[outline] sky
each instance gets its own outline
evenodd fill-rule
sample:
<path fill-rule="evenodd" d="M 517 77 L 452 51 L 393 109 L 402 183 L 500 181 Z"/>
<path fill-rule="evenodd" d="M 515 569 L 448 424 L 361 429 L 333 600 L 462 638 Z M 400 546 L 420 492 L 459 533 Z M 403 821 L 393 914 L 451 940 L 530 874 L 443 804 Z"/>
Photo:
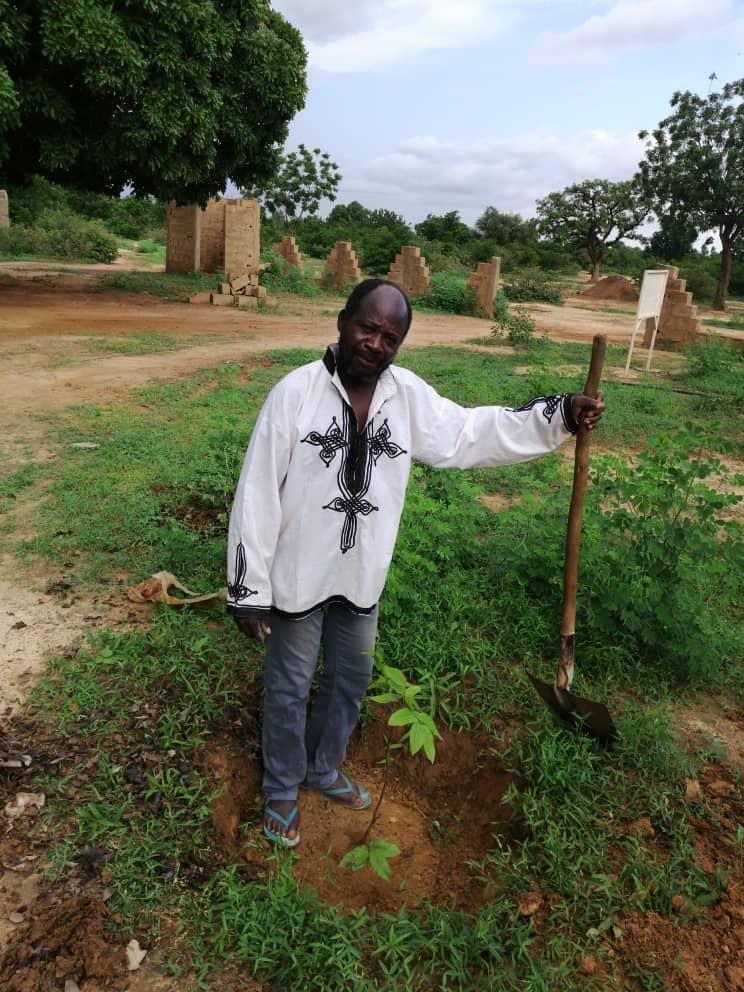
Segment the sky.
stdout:
<path fill-rule="evenodd" d="M 301 143 L 328 151 L 343 175 L 336 202 L 360 201 L 365 207 L 393 209 L 413 225 L 428 215 L 457 210 L 470 225 L 489 207 L 534 217 L 536 199 L 574 183 L 596 178 L 615 180 L 631 178 L 644 151 L 637 131 L 652 128 L 670 113 L 669 101 L 676 90 L 691 90 L 702 95 L 744 75 L 744 0 L 382 0 L 273 0 L 273 6 L 301 31 L 309 54 L 307 105 L 291 123 L 287 152 Z"/>

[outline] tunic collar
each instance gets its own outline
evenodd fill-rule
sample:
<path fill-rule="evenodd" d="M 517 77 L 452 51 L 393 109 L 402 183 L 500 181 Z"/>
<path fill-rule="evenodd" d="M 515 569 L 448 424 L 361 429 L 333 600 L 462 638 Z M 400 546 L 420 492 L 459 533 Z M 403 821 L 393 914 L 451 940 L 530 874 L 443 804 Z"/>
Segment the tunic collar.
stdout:
<path fill-rule="evenodd" d="M 378 378 L 372 400 L 370 403 L 368 419 L 378 414 L 383 406 L 398 391 L 394 373 L 394 366 L 390 365 L 384 370 Z M 332 382 L 347 405 L 351 406 L 347 393 L 338 373 L 337 364 L 338 344 L 331 344 L 327 348 L 322 360 L 330 376 Z"/>

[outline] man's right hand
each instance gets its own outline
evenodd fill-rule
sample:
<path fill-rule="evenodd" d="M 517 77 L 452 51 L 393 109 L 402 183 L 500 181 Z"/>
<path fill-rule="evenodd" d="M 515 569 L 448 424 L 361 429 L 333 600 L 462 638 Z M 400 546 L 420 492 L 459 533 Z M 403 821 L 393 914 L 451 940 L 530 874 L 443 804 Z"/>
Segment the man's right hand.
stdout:
<path fill-rule="evenodd" d="M 237 625 L 243 634 L 261 642 L 265 641 L 265 637 L 271 633 L 270 626 L 265 621 L 258 618 L 237 617 L 236 615 L 235 620 Z"/>

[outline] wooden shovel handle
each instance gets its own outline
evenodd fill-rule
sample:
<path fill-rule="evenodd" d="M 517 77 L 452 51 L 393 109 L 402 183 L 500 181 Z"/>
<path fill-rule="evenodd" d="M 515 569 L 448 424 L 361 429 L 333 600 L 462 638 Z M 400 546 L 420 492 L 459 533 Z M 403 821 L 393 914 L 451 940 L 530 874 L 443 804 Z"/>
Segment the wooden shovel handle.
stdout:
<path fill-rule="evenodd" d="M 587 483 L 590 434 L 582 422 L 576 436 L 575 457 L 572 496 L 569 510 L 565 554 L 564 577 L 564 593 L 561 626 L 561 640 L 575 634 L 576 595 L 582 511 Z M 607 340 L 605 335 L 594 335 L 589 372 L 584 389 L 584 394 L 593 398 L 597 397 L 605 355 Z"/>

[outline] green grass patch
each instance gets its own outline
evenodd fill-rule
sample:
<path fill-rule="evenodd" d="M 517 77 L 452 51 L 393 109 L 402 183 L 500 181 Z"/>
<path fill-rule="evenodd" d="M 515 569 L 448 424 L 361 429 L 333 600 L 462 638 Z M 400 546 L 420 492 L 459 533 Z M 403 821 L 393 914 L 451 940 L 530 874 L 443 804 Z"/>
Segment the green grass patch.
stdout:
<path fill-rule="evenodd" d="M 133 271 L 135 272 L 119 272 L 101 277 L 96 284 L 97 292 L 117 291 L 128 292 L 136 294 L 147 294 L 174 302 L 185 302 L 190 294 L 197 291 L 214 291 L 219 280 L 217 275 L 188 275 Z"/>
<path fill-rule="evenodd" d="M 742 699 L 744 552 L 741 529 L 725 517 L 733 505 L 719 456 L 727 447 L 733 423 L 695 416 L 698 398 L 651 379 L 631 388 L 607 382 L 608 409 L 598 436 L 613 455 L 594 455 L 584 517 L 579 579 L 577 692 L 606 702 L 618 721 L 619 739 L 612 751 L 552 725 L 523 670 L 551 679 L 556 665 L 566 519 L 571 483 L 571 462 L 559 453 L 516 467 L 458 472 L 415 466 L 381 613 L 377 660 L 399 668 L 420 687 L 439 724 L 485 734 L 484 751 L 513 772 L 510 830 L 497 836 L 474 868 L 489 894 L 473 913 L 444 902 L 387 915 L 368 910 L 344 912 L 298 881 L 293 854 L 276 853 L 259 873 L 223 856 L 208 813 L 218 785 L 199 763 L 205 746 L 216 739 L 257 753 L 260 718 L 260 657 L 219 611 L 158 610 L 148 626 L 103 631 L 56 660 L 32 703 L 47 725 L 65 738 L 61 761 L 40 782 L 56 844 L 48 860 L 59 877 L 82 850 L 102 849 L 114 908 L 132 928 L 155 926 L 165 916 L 177 935 L 172 970 L 206 977 L 221 965 L 239 965 L 272 987 L 335 990 L 542 990 L 573 987 L 576 956 L 592 952 L 606 967 L 592 987 L 614 988 L 609 950 L 621 955 L 622 918 L 639 911 L 671 916 L 679 900 L 701 915 L 724 896 L 728 877 L 742 872 L 733 846 L 721 845 L 716 865 L 702 864 L 695 850 L 696 817 L 713 824 L 716 811 L 701 801 L 691 817 L 683 798 L 683 778 L 702 774 L 716 754 L 692 753 L 676 737 L 669 705 L 692 686 Z M 300 349 L 269 353 L 270 363 L 245 375 L 238 365 L 225 365 L 180 382 L 150 386 L 125 402 L 71 411 L 55 434 L 58 444 L 87 440 L 98 445 L 5 480 L 9 499 L 42 476 L 52 497 L 37 509 L 38 535 L 18 551 L 64 569 L 73 584 L 98 585 L 123 572 L 135 581 L 167 568 L 197 591 L 223 586 L 227 514 L 252 426 L 269 389 L 289 370 L 318 355 Z M 581 389 L 589 348 L 548 344 L 502 355 L 441 348 L 403 350 L 400 361 L 465 406 L 496 402 L 516 407 L 535 395 Z M 521 897 L 538 888 L 547 902 L 539 922 L 518 912 Z M 495 515 L 477 500 L 485 492 L 514 498 L 510 508 Z M 727 395 L 729 371 L 708 367 L 709 384 Z M 249 837 L 261 813 L 244 810 Z M 610 349 L 608 362 L 622 363 L 625 349 Z M 705 485 L 715 474 L 724 482 L 715 489 Z M 654 833 L 632 827 L 646 818 Z M 494 728 L 513 728 L 503 740 Z"/>

